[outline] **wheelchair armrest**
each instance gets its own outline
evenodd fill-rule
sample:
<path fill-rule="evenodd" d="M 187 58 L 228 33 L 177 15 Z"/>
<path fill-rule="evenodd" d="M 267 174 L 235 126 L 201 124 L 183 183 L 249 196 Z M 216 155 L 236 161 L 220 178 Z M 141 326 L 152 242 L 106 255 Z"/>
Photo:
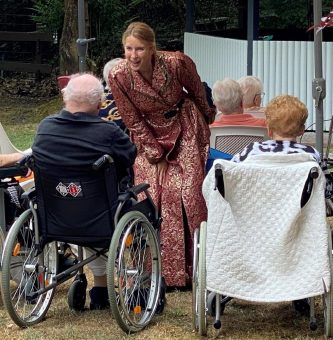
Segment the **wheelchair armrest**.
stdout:
<path fill-rule="evenodd" d="M 106 154 L 105 154 L 94 162 L 92 166 L 93 170 L 97 171 L 98 170 L 105 164 L 109 163 L 113 163 L 114 162 L 112 157 L 110 155 Z"/>
<path fill-rule="evenodd" d="M 146 191 L 150 186 L 149 184 L 145 183 L 141 183 L 141 184 L 134 186 L 126 190 L 128 191 L 125 192 L 120 194 L 118 198 L 119 201 L 124 201 L 128 200 L 132 198 L 136 200 L 137 200 L 137 195 L 142 192 Z"/>
<path fill-rule="evenodd" d="M 317 167 L 313 167 L 312 169 L 311 167 L 310 174 L 311 178 L 316 179 L 314 178 L 318 178 L 319 174 L 318 169 Z"/>
<path fill-rule="evenodd" d="M 8 167 L 0 168 L 0 178 L 6 178 L 18 176 L 25 176 L 28 172 L 29 169 L 23 164 L 24 165 L 17 164 L 19 165 Z"/>

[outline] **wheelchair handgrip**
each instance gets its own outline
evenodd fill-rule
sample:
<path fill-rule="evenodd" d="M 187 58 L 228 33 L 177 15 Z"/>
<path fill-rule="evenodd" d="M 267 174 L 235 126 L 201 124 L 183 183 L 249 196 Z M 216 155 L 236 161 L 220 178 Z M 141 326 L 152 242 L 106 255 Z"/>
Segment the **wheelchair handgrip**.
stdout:
<path fill-rule="evenodd" d="M 313 189 L 313 185 L 314 179 L 318 178 L 319 174 L 318 169 L 317 167 L 312 167 L 309 172 L 308 177 L 303 190 L 301 198 L 301 208 L 303 208 L 310 198 Z"/>
<path fill-rule="evenodd" d="M 141 183 L 126 190 L 126 192 L 122 193 L 118 196 L 118 200 L 120 201 L 124 201 L 128 200 L 132 198 L 136 200 L 137 200 L 137 195 L 149 189 L 150 185 L 146 183 Z"/>
<path fill-rule="evenodd" d="M 92 167 L 94 171 L 95 170 L 99 170 L 104 164 L 108 163 L 112 163 L 114 162 L 112 157 L 110 155 L 106 154 L 105 154 L 94 162 Z"/>
<path fill-rule="evenodd" d="M 317 167 L 313 167 L 312 169 L 311 167 L 310 174 L 311 178 L 314 178 L 312 179 L 318 178 L 319 174 Z"/>
<path fill-rule="evenodd" d="M 215 167 L 215 185 L 214 190 L 218 189 L 218 190 L 223 197 L 224 197 L 225 193 L 224 190 L 223 173 L 221 164 L 216 164 Z"/>

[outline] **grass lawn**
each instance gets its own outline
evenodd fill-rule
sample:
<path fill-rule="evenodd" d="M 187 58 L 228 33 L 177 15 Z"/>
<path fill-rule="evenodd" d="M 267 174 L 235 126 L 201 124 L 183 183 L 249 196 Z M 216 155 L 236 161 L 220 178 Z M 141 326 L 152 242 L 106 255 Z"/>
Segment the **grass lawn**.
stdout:
<path fill-rule="evenodd" d="M 45 99 L 39 100 L 35 99 L 24 99 L 0 98 L 1 103 L 0 116 L 0 120 L 13 144 L 19 149 L 23 150 L 30 147 L 32 143 L 38 123 L 45 117 L 50 114 L 55 113 L 61 109 L 62 105 L 62 101 L 60 97 L 56 97 L 52 99 Z"/>
<path fill-rule="evenodd" d="M 37 339 L 90 339 L 178 339 L 199 339 L 198 335 L 192 330 L 191 291 L 176 291 L 167 294 L 167 305 L 163 315 L 155 317 L 150 325 L 144 330 L 138 334 L 127 336 L 120 330 L 109 311 L 88 311 L 78 314 L 72 314 L 67 305 L 67 293 L 70 283 L 65 283 L 58 287 L 45 321 L 28 329 L 19 329 L 8 316 L 0 299 L 0 339 L 4 340 Z M 209 317 L 208 339 L 324 339 L 322 302 L 320 298 L 316 298 L 316 311 L 319 328 L 315 331 L 311 331 L 308 326 L 308 319 L 296 315 L 290 303 L 263 305 L 246 303 L 238 300 L 233 300 L 227 305 L 222 321 L 222 330 L 215 330 L 212 326 L 213 320 Z M 31 146 L 37 125 L 41 119 L 50 114 L 57 112 L 62 106 L 61 98 L 55 98 L 48 100 L 29 100 L 0 98 L 2 104 L 0 111 L 0 120 L 14 145 L 20 149 L 24 149 Z M 91 278 L 88 271 L 88 279 Z M 87 306 L 89 300 L 87 296 Z"/>

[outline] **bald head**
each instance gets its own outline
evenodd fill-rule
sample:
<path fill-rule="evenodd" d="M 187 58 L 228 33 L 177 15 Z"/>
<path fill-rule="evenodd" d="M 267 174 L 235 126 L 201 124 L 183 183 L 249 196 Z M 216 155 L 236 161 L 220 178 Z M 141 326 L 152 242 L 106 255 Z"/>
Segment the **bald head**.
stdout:
<path fill-rule="evenodd" d="M 93 114 L 98 114 L 98 113 L 104 90 L 100 80 L 96 77 L 90 74 L 83 74 L 72 77 L 63 91 L 63 97 L 65 104 L 65 109 L 70 112 L 85 112 Z"/>

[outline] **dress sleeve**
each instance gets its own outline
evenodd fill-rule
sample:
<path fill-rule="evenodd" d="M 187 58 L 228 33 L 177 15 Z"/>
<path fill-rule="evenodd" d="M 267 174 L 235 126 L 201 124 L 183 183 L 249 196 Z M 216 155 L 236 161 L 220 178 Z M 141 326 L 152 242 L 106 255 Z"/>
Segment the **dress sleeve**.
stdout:
<path fill-rule="evenodd" d="M 215 117 L 216 111 L 214 108 L 209 107 L 206 96 L 206 94 L 203 83 L 202 83 L 199 75 L 197 72 L 195 64 L 190 57 L 180 52 L 178 52 L 180 56 L 180 66 L 178 69 L 178 77 L 181 83 L 188 93 L 189 96 L 193 101 L 204 116 L 207 123 L 212 123 Z"/>
<path fill-rule="evenodd" d="M 146 157 L 150 163 L 156 163 L 160 161 L 164 154 L 164 150 L 157 141 L 145 122 L 145 121 L 141 114 L 129 97 L 126 90 L 118 80 L 118 79 L 110 73 L 109 80 L 110 84 L 113 95 L 120 114 L 126 126 L 134 137 L 134 141 L 139 151 L 144 152 Z"/>
<path fill-rule="evenodd" d="M 128 168 L 132 167 L 134 163 L 136 157 L 137 151 L 136 147 L 130 140 L 127 134 L 126 134 L 117 126 L 113 126 L 111 140 L 111 145 L 110 154 L 114 157 L 116 169 L 119 180 L 120 180 L 128 175 Z M 109 122 L 106 124 L 114 124 Z"/>
<path fill-rule="evenodd" d="M 136 155 L 136 147 L 130 140 L 127 134 L 126 134 L 117 126 L 113 124 L 113 129 L 110 154 L 115 158 L 116 162 L 120 167 L 124 168 L 131 167 L 134 163 Z M 112 124 L 114 123 L 108 122 L 106 124 Z"/>

